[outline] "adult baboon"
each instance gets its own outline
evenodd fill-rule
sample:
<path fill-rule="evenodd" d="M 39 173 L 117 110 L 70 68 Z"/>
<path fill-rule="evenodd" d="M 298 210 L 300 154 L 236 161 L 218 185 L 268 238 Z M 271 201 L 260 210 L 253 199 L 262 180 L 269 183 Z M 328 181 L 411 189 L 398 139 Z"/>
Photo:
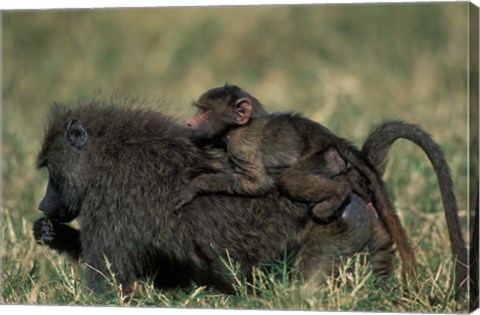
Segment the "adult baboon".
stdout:
<path fill-rule="evenodd" d="M 240 265 L 242 273 L 248 274 L 253 266 L 270 262 L 283 255 L 285 250 L 292 254 L 306 277 L 329 273 L 339 256 L 347 256 L 363 251 L 369 252 L 374 272 L 387 275 L 392 268 L 393 251 L 391 238 L 375 214 L 358 195 L 353 194 L 349 202 L 337 218 L 327 225 L 319 225 L 308 219 L 308 206 L 286 199 L 275 190 L 260 198 L 215 195 L 198 197 L 179 215 L 173 214 L 177 194 L 184 188 L 184 177 L 216 170 L 222 162 L 217 152 L 197 148 L 188 137 L 188 131 L 161 113 L 143 108 L 121 107 L 97 101 L 72 107 L 56 106 L 52 109 L 50 121 L 38 160 L 38 167 L 48 167 L 49 181 L 46 194 L 39 207 L 47 217 L 37 220 L 34 225 L 35 239 L 84 262 L 87 282 L 89 286 L 100 291 L 104 289 L 101 273 L 108 274 L 105 260 L 109 260 L 110 268 L 123 288 L 128 289 L 134 280 L 143 277 L 153 277 L 156 285 L 162 287 L 186 285 L 192 280 L 202 285 L 210 285 L 224 291 L 232 291 L 231 280 L 226 274 L 220 256 L 227 254 Z M 80 220 L 80 231 L 76 230 L 64 224 L 78 216 Z"/>
<path fill-rule="evenodd" d="M 296 256 L 305 274 L 328 273 L 335 258 L 339 255 L 350 255 L 368 248 L 375 254 L 375 248 L 385 252 L 388 258 L 376 260 L 391 262 L 392 254 L 390 237 L 372 212 L 360 198 L 354 196 L 342 215 L 346 218 L 322 227 L 309 221 L 308 208 L 302 203 L 295 203 L 274 191 L 261 198 L 250 198 L 226 196 L 201 196 L 185 208 L 184 215 L 174 215 L 173 210 L 177 195 L 184 187 L 184 177 L 204 173 L 215 159 L 215 152 L 199 150 L 188 138 L 188 129 L 173 122 L 167 117 L 155 111 L 141 108 L 132 109 L 93 102 L 69 108 L 58 105 L 52 109 L 50 121 L 38 160 L 38 167 L 48 167 L 49 181 L 46 194 L 39 207 L 49 219 L 39 219 L 34 226 L 35 238 L 84 262 L 86 278 L 89 286 L 95 288 L 102 284 L 102 276 L 98 271 L 107 274 L 105 259 L 109 261 L 119 283 L 126 289 L 136 278 L 156 275 L 155 282 L 159 286 L 182 285 L 191 280 L 227 291 L 232 289 L 230 279 L 225 275 L 220 256 L 226 254 L 239 263 L 244 273 L 248 273 L 252 266 L 273 261 L 287 251 Z M 80 230 L 76 231 L 63 224 L 78 216 L 80 220 Z M 381 263 L 376 270 L 384 274 L 392 266 Z"/>

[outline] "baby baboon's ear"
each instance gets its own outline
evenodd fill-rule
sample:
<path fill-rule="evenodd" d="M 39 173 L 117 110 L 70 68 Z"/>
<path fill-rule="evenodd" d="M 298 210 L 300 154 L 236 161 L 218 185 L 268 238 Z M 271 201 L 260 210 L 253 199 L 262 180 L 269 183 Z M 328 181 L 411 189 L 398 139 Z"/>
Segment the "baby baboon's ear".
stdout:
<path fill-rule="evenodd" d="M 237 100 L 235 105 L 236 107 L 235 111 L 236 119 L 237 124 L 242 125 L 243 125 L 249 122 L 251 117 L 252 108 L 252 104 L 249 98 L 242 98 L 238 100 Z"/>
<path fill-rule="evenodd" d="M 72 119 L 68 124 L 66 130 L 67 128 L 67 137 L 71 145 L 79 149 L 83 148 L 86 144 L 88 139 L 88 135 L 86 130 L 83 126 L 80 121 L 76 119 Z"/>

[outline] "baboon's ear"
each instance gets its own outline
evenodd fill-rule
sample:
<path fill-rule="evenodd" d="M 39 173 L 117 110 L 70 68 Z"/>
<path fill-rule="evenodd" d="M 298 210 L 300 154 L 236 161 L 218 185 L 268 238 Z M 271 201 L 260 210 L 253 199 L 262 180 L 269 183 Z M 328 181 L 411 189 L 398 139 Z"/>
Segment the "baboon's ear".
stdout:
<path fill-rule="evenodd" d="M 236 107 L 235 111 L 236 119 L 236 123 L 240 125 L 243 125 L 249 122 L 251 116 L 252 106 L 251 102 L 249 98 L 242 98 L 238 100 L 237 100 L 235 105 Z"/>
<path fill-rule="evenodd" d="M 77 148 L 81 148 L 86 144 L 88 139 L 88 135 L 85 128 L 82 125 L 80 121 L 76 119 L 73 119 L 68 123 L 67 128 L 67 137 L 71 145 Z"/>

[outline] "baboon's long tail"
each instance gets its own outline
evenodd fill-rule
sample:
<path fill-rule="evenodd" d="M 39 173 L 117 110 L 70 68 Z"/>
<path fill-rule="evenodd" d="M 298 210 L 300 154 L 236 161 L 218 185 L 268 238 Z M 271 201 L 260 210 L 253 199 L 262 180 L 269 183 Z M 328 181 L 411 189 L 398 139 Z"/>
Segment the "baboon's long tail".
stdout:
<path fill-rule="evenodd" d="M 453 182 L 451 177 L 451 173 L 440 146 L 432 139 L 430 135 L 417 125 L 407 123 L 400 121 L 386 121 L 371 132 L 364 144 L 361 151 L 364 156 L 368 158 L 371 164 L 377 167 L 379 173 L 383 175 L 386 165 L 388 152 L 391 146 L 396 140 L 401 139 L 409 140 L 419 146 L 425 152 L 429 159 L 437 176 L 441 193 L 453 255 L 456 260 L 456 282 L 457 288 L 468 282 L 468 263 L 466 246 L 461 231 L 458 214 L 458 209 L 456 199 L 453 188 Z"/>

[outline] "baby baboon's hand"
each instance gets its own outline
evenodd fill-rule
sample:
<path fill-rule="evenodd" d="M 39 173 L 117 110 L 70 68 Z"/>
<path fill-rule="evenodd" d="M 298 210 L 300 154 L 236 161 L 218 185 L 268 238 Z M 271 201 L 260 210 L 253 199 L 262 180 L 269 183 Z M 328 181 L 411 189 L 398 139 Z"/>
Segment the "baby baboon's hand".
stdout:
<path fill-rule="evenodd" d="M 188 204 L 195 198 L 196 194 L 193 189 L 192 190 L 190 186 L 188 187 L 182 191 L 180 193 L 177 199 L 178 200 L 174 209 L 175 213 L 178 213 L 182 207 Z"/>

